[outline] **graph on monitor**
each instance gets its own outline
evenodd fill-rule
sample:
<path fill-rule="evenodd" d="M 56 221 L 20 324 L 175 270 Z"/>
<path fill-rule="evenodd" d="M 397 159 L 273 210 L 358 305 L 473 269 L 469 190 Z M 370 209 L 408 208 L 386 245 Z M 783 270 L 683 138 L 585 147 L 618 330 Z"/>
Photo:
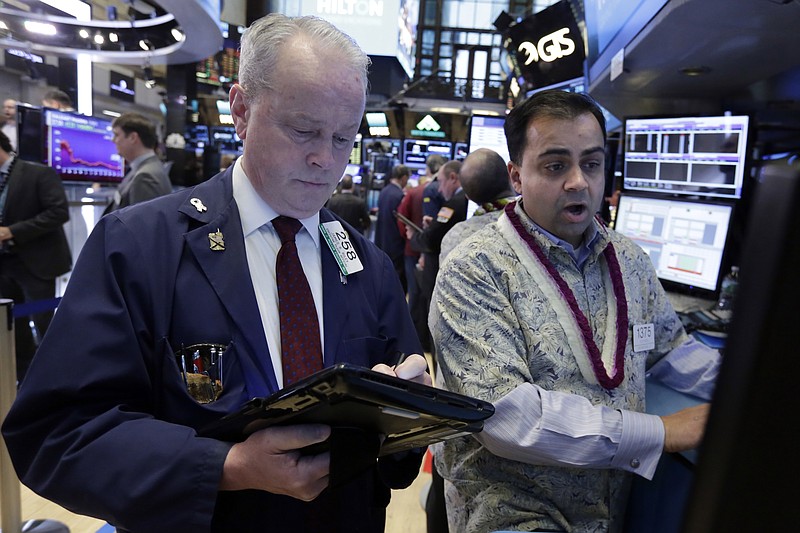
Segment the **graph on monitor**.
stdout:
<path fill-rule="evenodd" d="M 81 115 L 46 109 L 45 119 L 48 137 L 47 148 L 47 163 L 57 171 L 64 180 L 120 181 L 124 175 L 124 163 L 114 144 L 110 121 Z"/>
<path fill-rule="evenodd" d="M 635 190 L 652 193 L 737 199 L 741 198 L 749 150 L 748 140 L 749 116 L 690 117 L 670 118 L 666 117 L 628 118 L 625 122 L 624 151 L 624 189 L 628 191 Z"/>
<path fill-rule="evenodd" d="M 690 202 L 659 198 L 624 195 L 620 198 L 616 216 L 615 229 L 633 240 L 648 254 L 660 279 L 689 287 L 715 291 L 717 287 L 731 219 L 732 206 L 725 204 Z"/>

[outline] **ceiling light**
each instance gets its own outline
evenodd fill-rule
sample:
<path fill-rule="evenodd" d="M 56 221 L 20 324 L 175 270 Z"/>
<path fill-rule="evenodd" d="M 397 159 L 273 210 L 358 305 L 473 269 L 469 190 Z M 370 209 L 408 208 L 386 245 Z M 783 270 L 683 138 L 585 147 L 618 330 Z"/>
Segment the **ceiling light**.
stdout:
<path fill-rule="evenodd" d="M 108 37 L 110 42 L 114 43 L 118 42 L 118 36 L 116 33 L 112 32 L 110 32 Z"/>
<path fill-rule="evenodd" d="M 94 38 L 94 42 L 99 45 L 102 45 L 105 41 L 105 39 L 102 34 L 98 33 L 99 34 L 96 34 Z"/>
<path fill-rule="evenodd" d="M 85 28 L 84 30 L 83 28 L 79 30 L 79 36 L 84 39 L 88 39 L 89 37 L 89 33 Z"/>
<path fill-rule="evenodd" d="M 171 30 L 171 34 L 175 40 L 176 42 L 180 42 L 184 40 L 184 35 L 182 31 L 177 28 L 172 28 Z"/>
<path fill-rule="evenodd" d="M 24 22 L 24 26 L 27 31 L 34 33 L 38 33 L 44 35 L 52 36 L 57 34 L 56 27 L 52 24 L 33 21 L 28 20 Z"/>
<path fill-rule="evenodd" d="M 0 21 L 0 30 L 8 30 L 8 26 L 2 21 Z"/>
<path fill-rule="evenodd" d="M 154 48 L 151 42 L 147 39 L 140 39 L 138 45 L 139 43 L 140 48 L 145 51 L 149 51 L 153 49 Z"/>

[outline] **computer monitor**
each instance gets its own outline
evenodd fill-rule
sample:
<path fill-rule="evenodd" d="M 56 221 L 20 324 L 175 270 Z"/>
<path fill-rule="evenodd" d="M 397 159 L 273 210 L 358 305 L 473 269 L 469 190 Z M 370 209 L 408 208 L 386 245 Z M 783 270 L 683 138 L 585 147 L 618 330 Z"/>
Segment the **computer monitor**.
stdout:
<path fill-rule="evenodd" d="M 346 166 L 343 176 L 349 174 L 353 179 L 354 184 L 362 184 L 361 167 L 359 164 L 349 163 Z"/>
<path fill-rule="evenodd" d="M 740 269 L 740 282 L 724 355 L 716 385 L 704 438 L 699 450 L 693 487 L 688 496 L 682 532 L 687 533 L 719 533 L 737 531 L 794 531 L 800 522 L 800 508 L 797 504 L 797 439 L 792 436 L 800 423 L 800 396 L 797 391 L 800 359 L 797 355 L 797 311 L 800 300 L 800 208 L 800 165 L 784 160 L 768 163 L 761 173 L 761 181 L 754 191 L 754 202 L 749 213 Z"/>
<path fill-rule="evenodd" d="M 471 118 L 469 133 L 469 151 L 470 153 L 480 148 L 487 148 L 499 153 L 507 163 L 510 159 L 504 129 L 505 117 L 474 114 Z"/>
<path fill-rule="evenodd" d="M 44 119 L 42 108 L 33 106 L 26 104 L 17 104 L 17 156 L 21 159 L 41 164 L 47 164 L 47 152 Z"/>
<path fill-rule="evenodd" d="M 212 146 L 221 152 L 235 153 L 240 154 L 242 150 L 243 142 L 238 136 L 233 126 L 211 126 L 209 129 L 209 141 Z"/>
<path fill-rule="evenodd" d="M 664 117 L 630 118 L 625 119 L 623 190 L 675 195 L 687 195 L 711 198 L 740 199 L 750 150 L 749 139 L 750 121 L 748 116 L 721 115 L 708 117 Z"/>
<path fill-rule="evenodd" d="M 447 161 L 452 159 L 453 142 L 447 141 L 428 140 L 418 139 L 407 139 L 404 141 L 403 156 L 403 164 L 412 169 L 421 169 L 425 168 L 428 156 L 435 154 L 442 155 Z"/>
<path fill-rule="evenodd" d="M 615 230 L 627 236 L 644 249 L 649 256 L 660 279 L 665 282 L 665 286 L 703 295 L 709 295 L 718 289 L 733 208 L 730 204 L 703 202 L 692 202 L 661 197 L 649 197 L 624 194 L 619 197 L 615 221 Z"/>
<path fill-rule="evenodd" d="M 50 109 L 44 109 L 44 117 L 46 132 L 47 164 L 56 170 L 64 181 L 119 182 L 124 178 L 124 162 L 113 141 L 112 121 Z"/>
<path fill-rule="evenodd" d="M 186 130 L 184 136 L 186 141 L 185 148 L 186 150 L 199 151 L 203 151 L 210 141 L 209 130 L 207 125 L 197 124 L 191 124 L 186 126 Z"/>

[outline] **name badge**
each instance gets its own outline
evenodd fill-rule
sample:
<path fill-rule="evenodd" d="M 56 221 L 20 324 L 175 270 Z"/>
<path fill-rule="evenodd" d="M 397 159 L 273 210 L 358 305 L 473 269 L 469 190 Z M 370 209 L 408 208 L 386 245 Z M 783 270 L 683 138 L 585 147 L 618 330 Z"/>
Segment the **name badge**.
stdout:
<path fill-rule="evenodd" d="M 319 224 L 320 232 L 334 256 L 341 271 L 342 275 L 346 276 L 350 274 L 358 272 L 364 269 L 347 232 L 339 221 L 332 221 Z"/>
<path fill-rule="evenodd" d="M 650 324 L 634 325 L 633 328 L 633 352 L 641 352 L 651 350 L 655 348 L 654 326 L 651 322 Z"/>

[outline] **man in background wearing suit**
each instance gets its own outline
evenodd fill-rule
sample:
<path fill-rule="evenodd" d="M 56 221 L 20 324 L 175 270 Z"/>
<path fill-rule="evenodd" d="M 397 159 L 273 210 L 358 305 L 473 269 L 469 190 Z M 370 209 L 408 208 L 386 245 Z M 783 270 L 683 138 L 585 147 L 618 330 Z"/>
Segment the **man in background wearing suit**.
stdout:
<path fill-rule="evenodd" d="M 45 166 L 21 160 L 14 155 L 9 140 L 5 134 L 0 133 L 0 296 L 12 299 L 18 304 L 24 302 L 51 299 L 55 298 L 55 278 L 71 270 L 71 255 L 62 225 L 69 220 L 68 203 L 62 183 L 54 170 Z M 36 345 L 27 317 L 16 319 L 15 330 L 18 381 L 22 380 L 33 357 Z M 49 311 L 32 315 L 39 337 L 44 336 L 53 314 Z"/>
<path fill-rule="evenodd" d="M 108 207 L 104 214 L 172 192 L 172 186 L 161 161 L 154 151 L 157 140 L 155 128 L 147 118 L 137 113 L 125 113 L 112 122 L 113 140 L 119 153 L 129 165 L 130 169 L 116 191 L 112 202 Z"/>
<path fill-rule="evenodd" d="M 341 190 L 338 194 L 334 194 L 325 206 L 342 218 L 346 222 L 363 234 L 371 225 L 371 221 L 365 200 L 354 193 L 353 177 L 349 174 L 345 174 L 340 182 L 341 186 Z"/>
<path fill-rule="evenodd" d="M 404 292 L 407 291 L 407 285 L 404 262 L 404 253 L 405 241 L 398 231 L 395 214 L 404 196 L 404 189 L 412 172 L 406 165 L 396 165 L 393 169 L 388 183 L 384 186 L 379 195 L 375 239 L 375 244 L 390 257 L 403 287 Z"/>
<path fill-rule="evenodd" d="M 456 224 L 466 219 L 468 201 L 460 183 L 460 175 L 462 163 L 458 161 L 450 161 L 442 165 L 437 175 L 439 190 L 443 198 L 444 202 L 430 224 L 426 226 L 422 232 L 416 232 L 410 228 L 406 229 L 406 235 L 413 249 L 426 254 L 422 277 L 421 290 L 426 302 L 430 305 L 436 279 L 439 268 L 439 257 L 442 241 L 446 233 Z"/>

